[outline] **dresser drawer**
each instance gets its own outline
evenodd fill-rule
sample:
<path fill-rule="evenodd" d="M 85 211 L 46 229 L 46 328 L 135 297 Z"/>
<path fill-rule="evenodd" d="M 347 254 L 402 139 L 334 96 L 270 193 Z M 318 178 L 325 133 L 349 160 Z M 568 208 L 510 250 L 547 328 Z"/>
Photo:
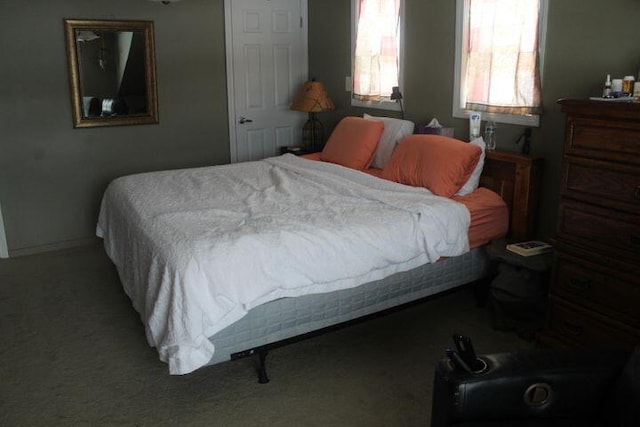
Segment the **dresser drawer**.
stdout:
<path fill-rule="evenodd" d="M 621 165 L 616 163 L 586 159 L 568 156 L 565 160 L 563 171 L 562 193 L 567 196 L 610 208 L 614 207 L 631 213 L 640 214 L 640 169 L 636 166 Z"/>
<path fill-rule="evenodd" d="M 625 212 L 612 210 L 597 206 L 564 198 L 561 203 L 558 224 L 559 237 L 592 247 L 599 247 L 601 253 L 608 251 L 603 245 L 617 251 L 619 255 L 640 262 L 640 222 L 637 215 L 630 214 Z"/>
<path fill-rule="evenodd" d="M 565 302 L 558 298 L 551 298 L 549 307 L 548 326 L 553 335 L 560 336 L 562 341 L 572 342 L 583 345 L 595 346 L 603 348 L 631 348 L 640 343 L 640 331 L 615 322 L 611 322 L 607 319 L 597 314 Z"/>
<path fill-rule="evenodd" d="M 569 121 L 569 133 L 565 147 L 565 154 L 584 156 L 615 161 L 640 163 L 640 128 L 636 122 L 600 122 L 590 119 L 577 118 Z"/>
<path fill-rule="evenodd" d="M 556 295 L 580 305 L 614 318 L 635 327 L 640 327 L 640 284 L 637 279 L 639 278 L 606 268 L 594 263 L 558 252 L 554 271 L 551 292 Z"/>

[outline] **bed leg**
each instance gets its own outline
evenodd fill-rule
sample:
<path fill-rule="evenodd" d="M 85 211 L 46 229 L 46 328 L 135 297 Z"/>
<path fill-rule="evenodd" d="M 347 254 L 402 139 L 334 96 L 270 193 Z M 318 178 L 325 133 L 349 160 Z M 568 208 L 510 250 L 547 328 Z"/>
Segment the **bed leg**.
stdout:
<path fill-rule="evenodd" d="M 258 376 L 258 383 L 265 384 L 269 382 L 269 379 L 267 375 L 266 368 L 266 357 L 269 351 L 265 348 L 260 348 L 257 350 L 258 362 L 259 363 L 257 372 Z"/>

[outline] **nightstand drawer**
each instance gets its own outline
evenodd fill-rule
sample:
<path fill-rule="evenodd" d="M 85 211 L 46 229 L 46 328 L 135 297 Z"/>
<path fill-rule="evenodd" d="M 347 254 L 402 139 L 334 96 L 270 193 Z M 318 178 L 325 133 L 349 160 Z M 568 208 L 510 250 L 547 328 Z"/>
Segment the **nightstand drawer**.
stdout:
<path fill-rule="evenodd" d="M 574 157 L 566 157 L 564 168 L 562 190 L 564 195 L 610 208 L 613 204 L 619 209 L 638 214 L 640 213 L 640 171 L 637 167 Z"/>
<path fill-rule="evenodd" d="M 640 259 L 640 223 L 637 216 L 624 212 L 607 209 L 593 205 L 566 199 L 561 202 L 558 224 L 558 233 L 564 238 L 588 246 L 595 247 L 599 245 L 605 245 L 617 251 L 622 256 L 638 260 Z M 600 252 L 606 249 L 601 247 Z"/>
<path fill-rule="evenodd" d="M 631 348 L 640 343 L 640 331 L 616 322 L 611 322 L 606 318 L 564 302 L 557 298 L 551 297 L 549 311 L 549 328 L 552 333 L 561 337 L 566 341 L 589 346 L 597 346 L 603 348 Z"/>
<path fill-rule="evenodd" d="M 578 258 L 559 253 L 557 256 L 552 289 L 552 293 L 571 301 L 578 305 L 583 306 L 602 313 L 636 327 L 640 327 L 640 285 L 637 280 L 624 274 Z"/>

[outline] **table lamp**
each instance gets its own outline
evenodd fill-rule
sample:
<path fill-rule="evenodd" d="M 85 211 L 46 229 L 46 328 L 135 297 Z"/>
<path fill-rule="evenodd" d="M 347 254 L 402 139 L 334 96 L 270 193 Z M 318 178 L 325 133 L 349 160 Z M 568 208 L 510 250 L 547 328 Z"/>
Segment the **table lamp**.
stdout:
<path fill-rule="evenodd" d="M 312 79 L 311 81 L 307 81 L 297 93 L 294 98 L 290 108 L 294 110 L 308 113 L 309 117 L 303 127 L 302 138 L 302 145 L 310 151 L 320 151 L 324 142 L 324 131 L 323 126 L 316 116 L 317 112 L 327 111 L 335 109 L 334 105 L 322 83 Z"/>

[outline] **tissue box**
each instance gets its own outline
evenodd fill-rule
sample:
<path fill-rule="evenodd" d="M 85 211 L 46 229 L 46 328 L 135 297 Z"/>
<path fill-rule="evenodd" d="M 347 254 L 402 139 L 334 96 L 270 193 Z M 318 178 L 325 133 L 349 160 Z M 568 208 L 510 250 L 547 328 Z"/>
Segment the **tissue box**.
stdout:
<path fill-rule="evenodd" d="M 435 127 L 427 125 L 418 125 L 416 133 L 421 134 L 433 134 L 440 135 L 453 138 L 454 136 L 454 128 L 440 127 Z"/>

